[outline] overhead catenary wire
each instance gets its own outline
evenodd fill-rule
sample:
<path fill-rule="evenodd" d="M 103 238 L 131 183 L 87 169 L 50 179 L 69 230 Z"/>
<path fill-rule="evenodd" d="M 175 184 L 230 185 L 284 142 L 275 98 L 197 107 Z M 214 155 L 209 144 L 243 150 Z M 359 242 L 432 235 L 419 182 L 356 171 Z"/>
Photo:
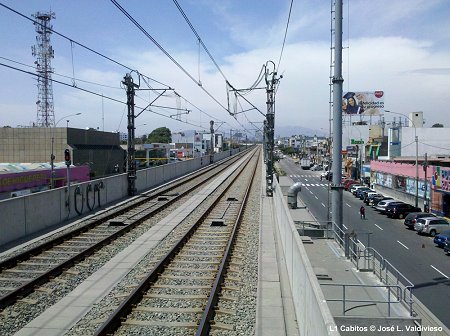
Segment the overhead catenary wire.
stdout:
<path fill-rule="evenodd" d="M 223 77 L 228 85 L 236 92 L 234 93 L 245 99 L 252 107 L 257 110 L 264 115 L 256 106 L 246 99 L 244 98 L 242 94 L 233 88 L 233 87 L 230 83 L 209 51 L 198 33 L 197 32 L 187 16 L 181 7 L 177 0 L 173 0 L 174 3 L 197 38 L 199 44 L 201 44 L 203 48 L 210 58 L 211 60 Z M 228 108 L 227 109 L 230 114 L 232 114 L 230 111 L 228 91 L 227 89 L 227 97 L 228 105 L 227 103 Z M 246 93 L 247 94 L 255 88 L 257 84 L 253 84 L 251 88 L 250 87 Z M 262 76 L 259 80 L 257 79 L 255 83 L 259 84 L 262 79 Z M 197 85 L 202 85 L 199 81 Z M 261 74 L 257 77 L 261 76 Z M 291 5 L 292 7 L 292 2 Z"/>
<path fill-rule="evenodd" d="M 226 81 L 228 81 L 228 80 L 213 57 L 209 51 L 201 38 L 197 32 L 187 16 L 179 4 L 177 0 L 173 0 L 173 1 L 184 18 L 193 32 L 197 38 L 198 39 L 198 43 L 201 44 L 201 45 L 210 58 L 213 63 Z"/>
<path fill-rule="evenodd" d="M 72 43 L 77 45 L 89 51 L 122 67 L 130 71 L 135 71 L 135 70 L 124 64 L 111 58 L 87 46 L 68 37 L 63 34 L 56 31 L 52 28 L 46 27 L 47 30 L 67 40 Z M 1 6 L 22 17 L 33 23 L 33 24 L 43 26 L 40 22 L 33 19 L 21 13 L 2 3 L 0 3 L 0 7 Z M 146 75 L 140 74 L 150 80 L 161 85 L 169 87 L 169 86 L 161 82 Z"/>
<path fill-rule="evenodd" d="M 64 78 L 71 79 L 76 81 L 98 86 L 105 87 L 105 88 L 118 89 L 122 90 L 124 88 L 122 88 L 118 86 L 113 86 L 94 82 L 80 79 L 81 78 L 76 78 L 71 76 L 60 74 L 52 71 L 52 75 L 58 76 Z M 17 64 L 27 67 L 35 69 L 35 67 L 21 62 L 15 61 L 5 57 L 0 56 L 0 60 L 1 59 Z"/>
<path fill-rule="evenodd" d="M 85 45 L 51 28 L 47 27 L 48 30 L 57 35 L 65 39 L 71 43 L 71 47 L 74 44 L 79 46 L 87 50 L 132 72 L 136 70 Z M 72 82 L 72 85 L 53 79 L 51 80 L 54 82 L 66 86 L 73 87 L 81 91 L 105 98 L 119 103 L 126 104 L 120 100 L 97 93 L 80 87 L 78 89 Z M 36 25 L 41 25 L 41 23 L 0 2 L 0 6 L 12 12 Z M 55 75 L 77 81 L 116 89 L 122 89 L 119 87 L 115 87 L 74 78 L 74 70 L 72 76 L 67 76 L 55 73 Z M 151 81 L 170 88 L 170 86 L 146 75 L 140 73 L 141 78 L 146 78 Z M 4 64 L 0 64 L 1 65 L 25 73 L 27 73 L 33 76 L 39 76 L 30 72 Z M 213 117 L 190 102 L 185 97 L 184 99 L 188 102 L 202 112 L 211 118 L 220 120 L 214 117 Z M 206 93 L 212 97 L 220 106 L 226 110 L 215 98 L 202 88 Z M 8 60 L 14 62 L 21 64 L 15 61 Z M 21 65 L 30 66 L 24 64 Z"/>
<path fill-rule="evenodd" d="M 137 27 L 148 39 L 149 39 L 185 74 L 202 90 L 214 101 L 222 108 L 229 113 L 229 110 L 221 103 L 207 90 L 183 67 L 170 55 L 170 53 L 165 50 L 146 30 L 115 0 L 110 0 L 136 27 Z"/>
<path fill-rule="evenodd" d="M 293 2 L 293 0 L 291 0 L 288 17 L 286 27 L 283 41 L 282 46 L 278 63 L 277 68 L 277 72 L 278 72 L 282 57 L 286 40 L 289 24 L 292 10 Z"/>
<path fill-rule="evenodd" d="M 65 83 L 52 78 L 48 79 L 55 83 L 63 85 L 78 90 L 97 96 L 119 103 L 127 106 L 127 102 L 122 101 L 118 99 L 104 95 L 105 94 L 95 92 L 78 86 L 74 86 L 71 84 Z M 189 122 L 175 119 L 167 115 L 151 110 L 145 109 L 152 113 L 169 119 L 174 120 L 204 129 L 209 129 L 206 127 Z M 11 66 L 0 62 L 0 66 L 2 66 L 36 77 L 44 77 L 44 76 L 31 72 Z M 144 108 L 137 105 L 135 106 L 138 108 Z"/>

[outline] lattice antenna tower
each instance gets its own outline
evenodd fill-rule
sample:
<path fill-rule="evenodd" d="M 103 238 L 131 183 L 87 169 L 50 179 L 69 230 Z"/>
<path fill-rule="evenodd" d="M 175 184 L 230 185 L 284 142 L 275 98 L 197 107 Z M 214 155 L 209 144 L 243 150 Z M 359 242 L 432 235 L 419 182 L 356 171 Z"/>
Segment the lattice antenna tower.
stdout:
<path fill-rule="evenodd" d="M 54 58 L 54 51 L 50 43 L 50 39 L 52 26 L 50 23 L 50 19 L 55 19 L 55 13 L 50 11 L 51 12 L 38 12 L 32 15 L 36 20 L 35 27 L 37 33 L 36 40 L 36 45 L 32 47 L 32 54 L 36 59 L 35 63 L 38 76 L 37 82 L 38 92 L 38 100 L 36 101 L 37 109 L 37 126 L 42 127 L 51 127 L 55 126 L 55 120 L 53 99 L 52 78 L 53 70 L 51 66 L 51 59 Z"/>

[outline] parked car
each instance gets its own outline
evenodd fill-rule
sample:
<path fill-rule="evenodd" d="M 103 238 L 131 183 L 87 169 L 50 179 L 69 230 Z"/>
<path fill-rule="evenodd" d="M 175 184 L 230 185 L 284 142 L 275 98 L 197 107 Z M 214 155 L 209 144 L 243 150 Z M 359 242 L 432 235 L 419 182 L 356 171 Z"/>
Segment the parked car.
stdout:
<path fill-rule="evenodd" d="M 358 187 L 364 187 L 360 184 L 352 184 L 348 189 L 349 192 L 352 193 L 353 193 L 354 190 Z"/>
<path fill-rule="evenodd" d="M 351 180 L 347 180 L 347 181 L 343 183 L 344 189 L 347 190 L 353 185 L 360 185 L 358 181 Z"/>
<path fill-rule="evenodd" d="M 371 206 L 375 208 L 378 204 L 379 202 L 387 200 L 393 200 L 393 198 L 391 197 L 386 196 L 382 195 L 384 196 L 377 196 L 373 197 L 371 204 Z"/>
<path fill-rule="evenodd" d="M 419 212 L 423 211 L 419 208 L 405 203 L 394 204 L 396 203 L 391 203 L 386 207 L 385 214 L 389 217 L 402 219 L 406 217 L 409 213 L 414 212 Z"/>
<path fill-rule="evenodd" d="M 433 237 L 437 234 L 446 230 L 450 230 L 450 224 L 445 218 L 441 217 L 425 217 L 423 218 L 419 218 L 416 222 L 414 228 L 419 234 L 428 234 Z"/>
<path fill-rule="evenodd" d="M 388 204 L 395 202 L 398 203 L 402 203 L 402 202 L 392 199 L 388 200 L 384 200 L 379 202 L 375 207 L 376 210 L 382 213 L 384 213 L 385 210 Z"/>
<path fill-rule="evenodd" d="M 359 186 L 353 187 L 352 186 L 351 191 L 354 196 L 356 196 L 357 191 L 361 189 L 366 190 L 370 189 L 369 188 L 365 186 L 361 185 Z"/>
<path fill-rule="evenodd" d="M 415 225 L 417 219 L 427 217 L 437 217 L 434 214 L 426 212 L 414 212 L 410 213 L 405 217 L 404 224 L 406 226 L 410 229 L 414 229 L 414 225 Z"/>
<path fill-rule="evenodd" d="M 450 254 L 450 241 L 447 241 L 444 246 L 444 251 L 446 254 Z"/>
<path fill-rule="evenodd" d="M 450 242 L 450 230 L 445 230 L 447 231 L 444 231 L 434 237 L 433 242 L 440 247 L 445 247 L 443 246 L 447 243 L 445 242 Z"/>
<path fill-rule="evenodd" d="M 365 198 L 363 200 L 364 203 L 368 205 L 371 205 L 372 200 L 376 197 L 379 196 L 384 196 L 376 192 L 369 192 L 365 194 Z"/>
<path fill-rule="evenodd" d="M 367 193 L 371 193 L 375 191 L 374 190 L 369 188 L 370 189 L 364 190 L 361 189 L 357 191 L 359 191 L 358 195 L 359 199 L 364 200 L 364 198 L 369 194 Z"/>

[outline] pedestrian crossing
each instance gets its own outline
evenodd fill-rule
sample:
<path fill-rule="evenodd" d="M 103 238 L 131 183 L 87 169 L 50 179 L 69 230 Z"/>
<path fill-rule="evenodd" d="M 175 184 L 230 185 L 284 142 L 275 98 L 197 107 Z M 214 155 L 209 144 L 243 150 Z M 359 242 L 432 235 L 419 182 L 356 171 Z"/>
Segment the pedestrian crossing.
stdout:
<path fill-rule="evenodd" d="M 310 183 L 306 181 L 304 182 L 297 182 L 302 184 L 301 185 L 301 186 L 312 187 L 328 187 L 328 183 Z M 297 178 L 318 178 L 318 176 L 316 175 L 290 175 L 288 176 L 292 179 Z"/>

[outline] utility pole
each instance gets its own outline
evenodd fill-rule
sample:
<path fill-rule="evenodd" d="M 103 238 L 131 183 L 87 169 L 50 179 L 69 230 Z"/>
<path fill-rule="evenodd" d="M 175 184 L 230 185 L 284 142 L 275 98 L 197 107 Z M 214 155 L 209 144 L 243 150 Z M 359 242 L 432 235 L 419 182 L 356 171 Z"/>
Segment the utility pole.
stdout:
<path fill-rule="evenodd" d="M 210 122 L 210 154 L 210 163 L 213 163 L 214 147 L 214 122 L 212 119 Z"/>
<path fill-rule="evenodd" d="M 127 162 L 128 184 L 128 196 L 134 196 L 137 190 L 135 186 L 136 176 L 135 148 L 135 126 L 134 103 L 135 89 L 140 86 L 134 83 L 131 74 L 126 74 L 122 83 L 126 86 L 127 90 L 128 122 L 127 127 L 128 131 Z"/>
<path fill-rule="evenodd" d="M 267 100 L 267 108 L 265 129 L 266 133 L 266 152 L 267 156 L 266 179 L 266 196 L 273 197 L 273 179 L 274 167 L 273 169 L 274 161 L 274 128 L 275 106 L 275 88 L 279 80 L 276 76 L 277 76 L 275 65 L 272 61 L 266 62 L 265 75 L 266 88 Z M 273 71 L 269 70 L 268 64 L 271 63 L 273 66 Z"/>
<path fill-rule="evenodd" d="M 429 212 L 429 206 L 427 196 L 427 170 L 428 164 L 427 157 L 427 153 L 425 153 L 424 161 L 423 165 L 424 175 L 425 173 L 424 180 L 424 195 L 423 200 L 424 198 L 424 212 Z"/>
<path fill-rule="evenodd" d="M 332 194 L 332 220 L 339 230 L 339 236 L 343 231 L 343 188 L 341 184 L 342 166 L 342 89 L 343 85 L 342 68 L 342 34 L 343 8 L 342 0 L 337 0 L 335 3 L 335 45 L 334 52 L 335 56 L 334 73 L 332 80 L 333 86 L 333 142 L 332 165 L 332 171 L 333 175 L 331 188 Z"/>

